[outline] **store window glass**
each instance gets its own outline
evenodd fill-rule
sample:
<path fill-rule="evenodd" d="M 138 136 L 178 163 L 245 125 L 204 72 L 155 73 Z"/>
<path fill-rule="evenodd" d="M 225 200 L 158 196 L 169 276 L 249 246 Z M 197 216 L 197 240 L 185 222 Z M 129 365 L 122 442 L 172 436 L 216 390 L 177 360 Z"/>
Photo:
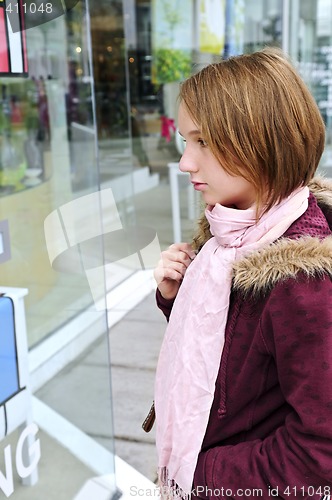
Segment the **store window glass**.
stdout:
<path fill-rule="evenodd" d="M 16 286 L 29 288 L 29 293 L 26 300 L 29 345 L 32 346 L 51 333 L 92 302 L 88 284 L 82 275 L 57 272 L 50 263 L 44 231 L 44 221 L 52 211 L 80 196 L 98 190 L 98 175 L 96 159 L 96 137 L 92 105 L 92 91 L 89 54 L 80 47 L 87 41 L 83 20 L 84 4 L 80 3 L 76 6 L 80 11 L 76 26 L 75 37 L 71 32 L 73 23 L 68 14 L 25 31 L 29 71 L 27 77 L 5 76 L 0 78 L 1 95 L 0 116 L 1 157 L 0 178 L 0 196 L 1 218 L 8 219 L 11 238 L 12 258 L 1 267 L 1 281 L 3 286 Z"/>
<path fill-rule="evenodd" d="M 283 5 L 281 0 L 272 0 L 255 2 L 254 0 L 245 0 L 245 12 L 244 35 L 245 39 L 244 48 L 244 52 L 254 52 L 255 50 L 259 50 L 267 46 L 277 46 L 281 47 L 282 43 L 282 27 Z"/>
<path fill-rule="evenodd" d="M 85 274 L 62 272 L 51 267 L 44 234 L 44 221 L 49 213 L 72 200 L 100 189 L 112 190 L 122 223 L 132 223 L 134 219 L 132 196 L 133 192 L 133 169 L 140 160 L 132 156 L 128 79 L 122 2 L 91 3 L 88 20 L 86 6 L 82 1 L 64 15 L 30 28 L 23 32 L 22 42 L 23 64 L 28 65 L 28 71 L 6 73 L 10 65 L 10 45 L 8 41 L 9 63 L 1 51 L 0 84 L 0 205 L 3 218 L 8 218 L 11 231 L 13 258 L 1 267 L 2 285 L 28 287 L 27 314 L 30 347 L 38 343 L 92 303 L 93 298 Z M 108 290 L 131 273 L 133 269 L 123 269 L 106 284 Z M 0 13 L 5 12 L 4 3 L 0 3 Z M 5 37 L 5 24 L 0 32 Z"/>
<path fill-rule="evenodd" d="M 106 264 L 104 234 L 132 219 L 132 164 L 128 105 L 128 92 L 122 4 L 105 2 L 88 5 L 86 1 L 71 2 L 71 8 L 55 16 L 45 10 L 47 4 L 30 2 L 24 5 L 42 7 L 44 18 L 23 30 L 23 24 L 15 32 L 13 22 L 24 23 L 32 17 L 28 15 L 16 22 L 8 6 L 22 14 L 21 3 L 0 0 L 0 254 L 6 253 L 7 258 L 0 261 L 0 294 L 12 288 L 25 291 L 24 300 L 31 386 L 34 394 L 33 416 L 39 427 L 38 435 L 41 447 L 38 482 L 29 493 L 19 484 L 19 472 L 13 464 L 14 484 L 13 498 L 74 498 L 92 476 L 107 474 L 107 485 L 110 497 L 116 494 L 114 463 L 114 443 L 109 363 L 108 324 L 106 309 L 106 293 L 135 270 L 123 268 L 108 275 L 103 271 Z M 7 393 L 0 393 L 0 471 L 7 472 L 7 479 L 1 474 L 0 491 L 10 487 L 8 446 L 15 451 L 22 429 L 11 431 Z M 25 388 L 15 379 L 14 389 L 15 395 Z M 64 9 L 65 2 L 52 2 L 54 6 Z M 16 354 L 14 341 L 10 352 Z"/>
<path fill-rule="evenodd" d="M 321 0 L 307 1 L 300 1 L 290 2 L 291 7 L 289 12 L 290 26 L 288 37 L 289 54 L 298 62 L 298 66 L 301 73 L 306 82 L 309 86 L 317 102 L 326 125 L 326 148 L 320 166 L 320 171 L 330 177 L 332 174 L 332 102 L 331 98 L 332 94 L 332 0 Z"/>

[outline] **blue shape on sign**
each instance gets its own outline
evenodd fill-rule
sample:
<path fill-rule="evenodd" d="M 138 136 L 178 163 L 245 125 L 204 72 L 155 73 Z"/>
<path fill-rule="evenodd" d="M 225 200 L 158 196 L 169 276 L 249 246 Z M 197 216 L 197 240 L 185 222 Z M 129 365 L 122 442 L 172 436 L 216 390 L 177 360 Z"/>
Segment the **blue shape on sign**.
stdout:
<path fill-rule="evenodd" d="M 15 332 L 14 313 L 14 308 L 12 300 L 8 297 L 0 297 L 0 406 L 4 403 L 18 392 L 19 390 L 18 364 Z"/>

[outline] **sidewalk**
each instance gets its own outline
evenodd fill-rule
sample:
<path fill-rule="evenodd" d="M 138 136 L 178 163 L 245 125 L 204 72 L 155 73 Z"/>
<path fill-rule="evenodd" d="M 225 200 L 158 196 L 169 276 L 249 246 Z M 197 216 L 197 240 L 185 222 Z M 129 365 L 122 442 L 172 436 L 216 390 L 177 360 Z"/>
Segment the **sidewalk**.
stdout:
<path fill-rule="evenodd" d="M 112 328 L 110 337 L 111 347 L 112 381 L 114 409 L 115 441 L 115 451 L 119 456 L 152 481 L 156 480 L 155 428 L 149 433 L 145 433 L 141 426 L 151 406 L 153 399 L 155 370 L 159 352 L 166 325 L 166 321 L 162 313 L 155 305 L 154 293 L 151 293 L 146 299 L 129 313 L 122 321 Z"/>

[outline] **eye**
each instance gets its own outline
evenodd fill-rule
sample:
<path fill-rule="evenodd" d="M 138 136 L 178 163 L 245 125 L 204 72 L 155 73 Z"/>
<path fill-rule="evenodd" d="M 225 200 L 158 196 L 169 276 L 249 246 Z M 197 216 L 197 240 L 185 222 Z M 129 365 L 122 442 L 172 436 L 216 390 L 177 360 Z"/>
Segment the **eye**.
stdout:
<path fill-rule="evenodd" d="M 200 138 L 199 138 L 197 142 L 201 145 L 200 146 L 205 147 L 209 146 L 208 145 L 206 141 L 204 139 Z"/>

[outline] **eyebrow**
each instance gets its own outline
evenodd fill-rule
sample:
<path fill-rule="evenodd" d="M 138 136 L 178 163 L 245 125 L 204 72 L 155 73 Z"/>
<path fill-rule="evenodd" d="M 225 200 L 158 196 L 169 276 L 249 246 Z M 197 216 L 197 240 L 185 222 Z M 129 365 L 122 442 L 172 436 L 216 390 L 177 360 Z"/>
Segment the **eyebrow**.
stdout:
<path fill-rule="evenodd" d="M 203 133 L 201 131 L 197 129 L 192 129 L 194 130 L 189 131 L 187 135 L 189 136 L 200 135 Z M 178 131 L 179 135 L 183 138 L 184 136 L 180 133 L 182 132 Z"/>

